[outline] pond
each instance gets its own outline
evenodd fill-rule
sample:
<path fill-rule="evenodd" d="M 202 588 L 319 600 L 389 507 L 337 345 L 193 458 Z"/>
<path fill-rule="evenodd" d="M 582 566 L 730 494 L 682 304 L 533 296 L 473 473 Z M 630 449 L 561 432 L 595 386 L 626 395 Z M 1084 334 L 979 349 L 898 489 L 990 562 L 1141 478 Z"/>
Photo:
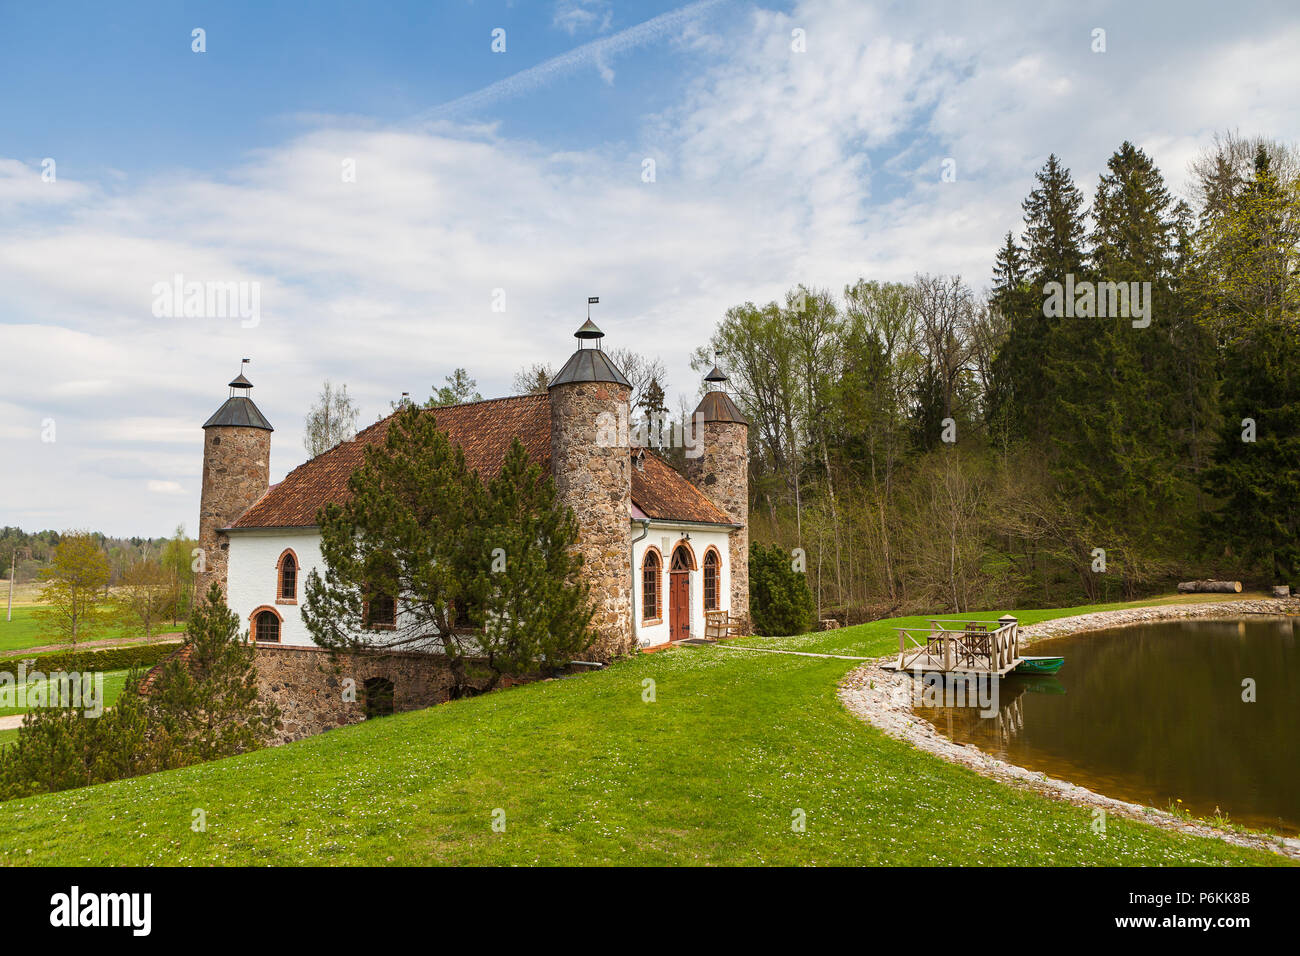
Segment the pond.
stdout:
<path fill-rule="evenodd" d="M 1300 618 L 1261 618 L 1238 621 L 1164 621 L 1036 642 L 1021 653 L 1065 656 L 1065 665 L 1055 677 L 1006 677 L 999 683 L 996 716 L 981 717 L 978 707 L 918 707 L 914 710 L 947 736 L 1017 764 L 1123 800 L 1164 809 L 1172 804 L 1199 817 L 1212 817 L 1218 808 L 1234 823 L 1294 836 L 1300 829 Z M 1255 702 L 1242 701 L 1246 679 L 1254 681 Z"/>

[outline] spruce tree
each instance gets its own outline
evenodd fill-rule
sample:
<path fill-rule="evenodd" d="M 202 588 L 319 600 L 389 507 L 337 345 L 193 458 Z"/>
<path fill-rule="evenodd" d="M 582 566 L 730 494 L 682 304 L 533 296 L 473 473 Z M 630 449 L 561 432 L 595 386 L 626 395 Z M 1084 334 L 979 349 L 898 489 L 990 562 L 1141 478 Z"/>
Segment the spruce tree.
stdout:
<path fill-rule="evenodd" d="M 1009 321 L 1008 337 L 994 364 L 994 412 L 1012 434 L 1042 445 L 1059 425 L 1053 404 L 1060 379 L 1068 374 L 1067 362 L 1060 353 L 1069 354 L 1069 346 L 1057 340 L 1064 319 L 1045 316 L 1043 305 L 1046 282 L 1065 282 L 1067 274 L 1083 279 L 1085 227 L 1082 194 L 1074 184 L 1067 170 L 1053 153 L 1036 176 L 1036 185 L 1024 202 L 1025 241 L 1023 254 L 1009 233 L 994 270 L 994 302 Z"/>
<path fill-rule="evenodd" d="M 1205 324 L 1217 334 L 1223 358 L 1221 394 L 1223 420 L 1212 463 L 1202 475 L 1204 489 L 1216 498 L 1217 508 L 1205 518 L 1206 540 L 1214 553 L 1237 561 L 1246 571 L 1276 583 L 1294 582 L 1300 567 L 1300 478 L 1296 467 L 1300 454 L 1300 287 L 1294 279 L 1300 268 L 1300 182 L 1281 180 L 1274 172 L 1270 151 L 1262 144 L 1257 148 L 1251 179 L 1212 216 L 1204 217 L 1198 240 L 1199 285 Z"/>

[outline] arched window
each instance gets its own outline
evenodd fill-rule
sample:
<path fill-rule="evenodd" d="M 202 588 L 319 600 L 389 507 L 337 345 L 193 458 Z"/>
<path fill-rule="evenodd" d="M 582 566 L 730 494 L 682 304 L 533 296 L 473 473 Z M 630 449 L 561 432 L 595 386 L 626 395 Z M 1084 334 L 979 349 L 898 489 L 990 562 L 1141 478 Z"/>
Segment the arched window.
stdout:
<path fill-rule="evenodd" d="M 280 619 L 275 612 L 268 609 L 255 613 L 253 631 L 255 641 L 259 643 L 280 643 Z"/>
<path fill-rule="evenodd" d="M 718 551 L 713 548 L 709 548 L 704 557 L 703 570 L 703 595 L 704 607 L 705 611 L 714 611 L 719 609 L 719 580 L 720 558 Z"/>
<path fill-rule="evenodd" d="M 643 621 L 649 621 L 658 620 L 661 616 L 661 564 L 659 552 L 652 548 L 648 548 L 643 558 L 642 579 L 642 609 Z"/>
<path fill-rule="evenodd" d="M 692 554 L 688 546 L 683 543 L 678 545 L 673 553 L 670 571 L 676 572 L 689 571 L 693 569 L 694 563 Z"/>
<path fill-rule="evenodd" d="M 278 580 L 276 597 L 278 602 L 296 603 L 296 587 L 298 571 L 298 566 L 295 554 L 290 550 L 286 550 L 281 556 L 278 567 Z"/>

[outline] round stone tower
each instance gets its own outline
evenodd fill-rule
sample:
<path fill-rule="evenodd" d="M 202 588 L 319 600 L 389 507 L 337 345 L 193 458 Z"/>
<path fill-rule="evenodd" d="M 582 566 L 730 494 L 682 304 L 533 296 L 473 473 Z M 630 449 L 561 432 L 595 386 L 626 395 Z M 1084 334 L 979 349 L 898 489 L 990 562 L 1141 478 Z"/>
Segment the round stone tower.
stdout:
<path fill-rule="evenodd" d="M 229 384 L 230 397 L 204 424 L 204 446 L 198 543 L 203 553 L 203 569 L 196 578 L 196 594 L 200 600 L 214 581 L 226 592 L 229 540 L 225 531 L 267 491 L 269 484 L 269 462 L 272 427 L 248 395 L 253 384 L 242 373 Z"/>
<path fill-rule="evenodd" d="M 731 532 L 729 537 L 730 613 L 748 627 L 749 600 L 748 559 L 748 496 L 747 421 L 725 390 L 727 376 L 715 365 L 705 378 L 709 388 L 692 416 L 692 427 L 701 428 L 701 454 L 686 459 L 688 477 L 738 528 Z"/>
<path fill-rule="evenodd" d="M 581 344 L 548 386 L 551 429 L 551 464 L 559 501 L 572 508 L 579 525 L 578 551 L 584 558 L 583 573 L 590 586 L 596 642 L 590 654 L 603 661 L 631 653 L 635 646 L 632 611 L 630 450 L 626 439 L 631 385 L 600 347 L 601 332 L 589 319 L 575 334 Z"/>

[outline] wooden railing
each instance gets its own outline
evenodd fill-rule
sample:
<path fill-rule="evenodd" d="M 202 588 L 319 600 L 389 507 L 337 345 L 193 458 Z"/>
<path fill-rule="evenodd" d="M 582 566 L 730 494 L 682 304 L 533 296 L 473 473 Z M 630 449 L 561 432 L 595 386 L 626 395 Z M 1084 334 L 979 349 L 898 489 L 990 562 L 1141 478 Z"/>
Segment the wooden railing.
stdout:
<path fill-rule="evenodd" d="M 1018 661 L 1018 622 L 1013 618 L 1004 618 L 997 622 L 948 619 L 931 619 L 929 628 L 895 628 L 899 633 L 899 651 L 898 666 L 900 670 L 916 668 L 947 671 L 958 670 L 990 671 L 998 674 Z"/>

